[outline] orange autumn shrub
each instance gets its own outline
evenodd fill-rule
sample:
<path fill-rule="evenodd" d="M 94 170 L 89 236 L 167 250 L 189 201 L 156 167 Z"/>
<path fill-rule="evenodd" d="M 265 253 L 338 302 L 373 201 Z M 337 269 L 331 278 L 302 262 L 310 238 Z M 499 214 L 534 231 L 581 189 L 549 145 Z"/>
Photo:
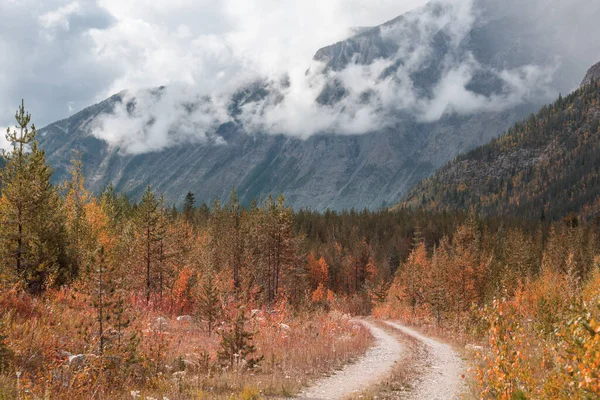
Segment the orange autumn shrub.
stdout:
<path fill-rule="evenodd" d="M 530 373 L 532 366 L 526 346 L 527 340 L 524 328 L 520 319 L 520 309 L 514 301 L 504 300 L 494 300 L 492 306 L 484 308 L 482 312 L 489 325 L 489 346 L 488 351 L 482 354 L 482 363 L 477 372 L 477 379 L 482 399 L 491 399 L 509 400 L 519 398 L 527 398 L 532 384 L 532 377 Z"/>
<path fill-rule="evenodd" d="M 512 399 L 516 398 L 553 399 L 595 399 L 600 397 L 600 281 L 598 272 L 583 288 L 571 287 L 567 276 L 546 271 L 538 279 L 519 289 L 515 298 L 511 300 L 494 301 L 493 306 L 483 309 L 483 318 L 489 325 L 488 340 L 489 346 L 482 354 L 482 359 L 477 372 L 477 380 L 482 399 Z"/>
<path fill-rule="evenodd" d="M 325 304 L 329 304 L 334 301 L 335 297 L 334 293 L 330 289 L 326 289 L 326 288 L 321 282 L 317 288 L 312 295 L 312 302 L 315 303 Z"/>
<path fill-rule="evenodd" d="M 558 343 L 556 347 L 555 367 L 551 372 L 544 386 L 543 394 L 545 398 L 591 399 L 600 397 L 600 272 L 596 271 L 594 277 L 586 286 L 582 292 L 582 297 L 572 304 L 569 311 L 569 318 L 565 324 L 561 324 L 557 330 Z"/>
<path fill-rule="evenodd" d="M 175 312 L 181 314 L 186 314 L 190 313 L 194 310 L 197 296 L 196 293 L 196 288 L 198 280 L 195 272 L 190 267 L 186 267 L 181 270 L 177 279 L 174 284 L 172 297 L 173 307 Z"/>

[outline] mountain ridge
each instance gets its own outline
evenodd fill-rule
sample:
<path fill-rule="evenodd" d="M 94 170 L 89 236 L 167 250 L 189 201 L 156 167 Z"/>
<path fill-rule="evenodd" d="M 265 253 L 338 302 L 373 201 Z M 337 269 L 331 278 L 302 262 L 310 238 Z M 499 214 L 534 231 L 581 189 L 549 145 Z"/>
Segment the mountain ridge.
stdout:
<path fill-rule="evenodd" d="M 194 192 L 197 200 L 209 203 L 216 197 L 226 197 L 233 187 L 237 188 L 243 203 L 249 204 L 252 199 L 283 193 L 293 208 L 333 209 L 366 208 L 373 209 L 394 204 L 413 186 L 460 153 L 485 143 L 505 131 L 510 125 L 541 105 L 536 102 L 527 102 L 498 111 L 484 110 L 471 113 L 459 113 L 447 108 L 438 119 L 428 122 L 408 111 L 396 111 L 385 124 L 357 135 L 319 133 L 305 139 L 263 130 L 249 132 L 240 115 L 247 107 L 261 105 L 270 99 L 276 103 L 284 94 L 279 93 L 265 80 L 259 80 L 237 91 L 231 99 L 227 110 L 230 120 L 208 133 L 202 142 L 194 143 L 185 142 L 166 148 L 141 154 L 132 154 L 93 135 L 92 129 L 102 117 L 111 115 L 117 106 L 125 109 L 128 115 L 136 106 L 135 98 L 124 105 L 126 91 L 117 94 L 70 117 L 40 129 L 40 143 L 55 170 L 55 181 L 66 179 L 72 150 L 81 151 L 88 188 L 97 193 L 109 184 L 135 198 L 139 198 L 148 184 L 164 194 L 170 204 L 181 205 L 188 190 Z M 334 112 L 352 89 L 337 79 L 334 72 L 352 65 L 368 66 L 383 59 L 390 64 L 377 79 L 402 85 L 404 75 L 399 73 L 406 61 L 387 40 L 395 40 L 403 46 L 415 46 L 405 35 L 406 31 L 431 48 L 421 67 L 413 70 L 409 76 L 416 93 L 429 102 L 441 81 L 442 74 L 456 63 L 463 63 L 472 55 L 480 60 L 466 90 L 477 96 L 505 95 L 506 84 L 498 79 L 498 68 L 520 66 L 538 59 L 528 44 L 514 45 L 507 19 L 491 19 L 476 24 L 456 47 L 451 46 L 452 27 L 446 23 L 433 24 L 425 34 L 410 25 L 422 14 L 427 21 L 442 14 L 445 8 L 432 2 L 422 9 L 393 19 L 379 26 L 362 30 L 351 38 L 316 51 L 315 60 L 325 63 L 323 77 L 329 80 L 315 101 L 321 108 Z M 147 97 L 160 96 L 171 88 L 158 88 Z M 284 79 L 277 90 L 285 90 L 288 84 Z M 373 95 L 367 92 L 360 94 L 360 98 Z M 148 124 L 154 119 L 149 115 Z"/>

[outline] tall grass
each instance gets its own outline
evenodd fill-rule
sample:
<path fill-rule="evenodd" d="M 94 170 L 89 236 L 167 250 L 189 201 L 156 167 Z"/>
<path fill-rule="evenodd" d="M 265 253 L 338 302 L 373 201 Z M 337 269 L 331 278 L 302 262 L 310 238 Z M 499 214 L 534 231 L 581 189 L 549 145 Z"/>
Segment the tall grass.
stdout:
<path fill-rule="evenodd" d="M 291 396 L 313 380 L 333 371 L 363 353 L 371 345 L 372 338 L 365 328 L 352 322 L 347 315 L 336 312 L 311 311 L 297 312 L 254 310 L 247 328 L 255 333 L 254 342 L 258 353 L 265 357 L 258 368 L 252 369 L 221 367 L 217 361 L 217 354 L 220 344 L 220 332 L 225 326 L 223 322 L 209 337 L 203 321 L 195 319 L 178 321 L 175 315 L 169 315 L 137 305 L 131 316 L 133 322 L 127 329 L 122 340 L 133 337 L 137 340 L 135 350 L 119 358 L 110 356 L 98 357 L 98 335 L 93 309 L 85 297 L 71 291 L 50 292 L 45 298 L 36 298 L 11 292 L 0 295 L 0 320 L 4 325 L 8 336 L 7 341 L 11 353 L 9 367 L 0 376 L 0 398 L 14 398 L 17 391 L 20 398 L 103 398 L 177 399 L 224 398 L 253 398 L 253 393 L 271 396 Z M 75 365 L 69 358 L 78 355 L 83 362 Z M 17 389 L 17 371 L 20 375 Z"/>

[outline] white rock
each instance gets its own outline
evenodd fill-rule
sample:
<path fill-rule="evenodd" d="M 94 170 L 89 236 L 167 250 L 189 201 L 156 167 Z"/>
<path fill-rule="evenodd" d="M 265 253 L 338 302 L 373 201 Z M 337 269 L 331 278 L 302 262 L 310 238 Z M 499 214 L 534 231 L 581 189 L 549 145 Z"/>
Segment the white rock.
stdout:
<path fill-rule="evenodd" d="M 280 329 L 281 328 L 288 331 L 291 329 L 290 326 L 284 323 L 281 323 L 280 325 Z"/>
<path fill-rule="evenodd" d="M 68 357 L 69 365 L 70 367 L 75 368 L 77 369 L 82 367 L 91 359 L 93 359 L 97 357 L 96 355 L 92 354 L 77 354 L 75 355 L 71 355 Z"/>
<path fill-rule="evenodd" d="M 68 356 L 69 364 L 71 366 L 77 367 L 81 366 L 85 362 L 86 356 L 83 354 L 79 354 L 75 355 L 72 355 Z"/>
<path fill-rule="evenodd" d="M 468 344 L 465 347 L 466 350 L 475 351 L 482 351 L 484 350 L 483 346 Z"/>

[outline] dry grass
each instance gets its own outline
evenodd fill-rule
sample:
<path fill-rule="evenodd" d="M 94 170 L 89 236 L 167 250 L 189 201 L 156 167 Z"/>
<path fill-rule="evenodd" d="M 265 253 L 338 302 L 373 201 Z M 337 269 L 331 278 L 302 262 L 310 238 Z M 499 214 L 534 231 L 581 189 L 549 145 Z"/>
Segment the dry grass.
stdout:
<path fill-rule="evenodd" d="M 158 312 L 137 307 L 132 324 L 127 329 L 127 337 L 136 332 L 139 339 L 135 362 L 131 368 L 101 369 L 96 358 L 89 357 L 84 367 L 76 370 L 69 366 L 67 354 L 97 354 L 98 337 L 93 310 L 82 297 L 70 292 L 52 293 L 46 299 L 35 299 L 14 294 L 4 294 L 0 300 L 1 310 L 11 310 L 0 313 L 9 337 L 7 341 L 12 352 L 11 368 L 0 377 L 0 400 L 17 390 L 17 371 L 21 372 L 18 390 L 22 398 L 92 398 L 186 399 L 219 399 L 269 397 L 293 395 L 312 380 L 331 372 L 364 353 L 373 341 L 366 328 L 351 322 L 349 317 L 339 313 L 309 312 L 292 315 L 283 311 L 275 312 L 256 311 L 247 328 L 256 332 L 254 340 L 258 354 L 264 356 L 259 368 L 248 371 L 243 369 L 227 370 L 218 366 L 216 355 L 221 337 L 217 334 L 207 335 L 202 321 L 177 321 L 176 315 L 166 316 Z M 166 323 L 157 325 L 158 317 L 165 318 Z"/>

